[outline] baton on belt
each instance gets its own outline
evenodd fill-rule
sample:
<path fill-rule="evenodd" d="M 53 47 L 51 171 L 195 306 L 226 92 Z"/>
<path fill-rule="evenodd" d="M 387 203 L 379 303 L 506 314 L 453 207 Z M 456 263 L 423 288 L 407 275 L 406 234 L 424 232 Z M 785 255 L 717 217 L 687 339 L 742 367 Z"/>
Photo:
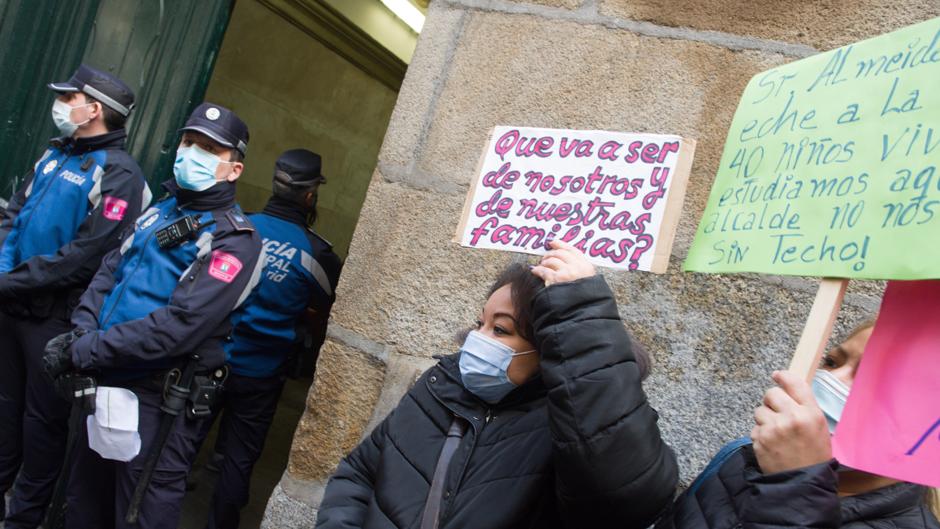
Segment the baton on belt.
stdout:
<path fill-rule="evenodd" d="M 96 383 L 94 378 L 73 373 L 61 377 L 56 381 L 62 391 L 69 394 L 72 402 L 69 420 L 67 442 L 63 465 L 56 482 L 52 498 L 42 526 L 48 529 L 60 529 L 64 527 L 66 508 L 66 492 L 71 473 L 76 448 L 83 421 L 87 415 L 93 414 L 95 410 L 96 394 Z"/>
<path fill-rule="evenodd" d="M 140 505 L 149 485 L 156 466 L 176 419 L 184 410 L 190 394 L 200 356 L 193 354 L 181 372 L 177 369 L 171 370 L 167 375 L 162 404 L 160 408 L 163 413 L 157 434 L 146 456 L 142 472 L 134 490 L 125 519 L 127 523 L 136 524 L 140 513 Z M 175 381 L 170 380 L 175 376 Z"/>

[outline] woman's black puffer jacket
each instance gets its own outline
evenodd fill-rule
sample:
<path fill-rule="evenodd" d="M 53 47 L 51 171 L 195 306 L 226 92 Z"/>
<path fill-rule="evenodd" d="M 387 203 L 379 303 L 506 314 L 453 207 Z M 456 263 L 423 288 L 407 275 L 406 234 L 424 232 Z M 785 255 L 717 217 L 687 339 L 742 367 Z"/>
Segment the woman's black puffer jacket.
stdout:
<path fill-rule="evenodd" d="M 797 528 L 842 529 L 894 528 L 913 529 L 940 529 L 940 525 L 925 503 L 927 488 L 908 483 L 900 483 L 858 495 L 839 498 L 837 491 L 836 461 L 832 461 L 795 470 L 766 475 L 760 472 L 752 447 L 748 445 L 734 453 L 715 474 L 703 482 L 696 492 L 682 494 L 667 515 L 657 523 L 656 529 L 793 529 Z"/>
<path fill-rule="evenodd" d="M 490 407 L 462 387 L 457 355 L 446 357 L 423 375 L 390 415 L 342 461 L 328 485 L 318 513 L 317 528 L 405 529 L 419 527 L 434 470 L 449 427 L 455 414 L 471 424 L 448 468 L 440 517 L 439 529 L 564 528 L 645 528 L 670 504 L 678 478 L 674 454 L 661 439 L 655 411 L 648 405 L 630 343 L 611 293 L 602 277 L 597 276 L 545 288 L 534 299 L 536 346 L 541 356 L 541 375 L 510 392 L 498 405 Z"/>

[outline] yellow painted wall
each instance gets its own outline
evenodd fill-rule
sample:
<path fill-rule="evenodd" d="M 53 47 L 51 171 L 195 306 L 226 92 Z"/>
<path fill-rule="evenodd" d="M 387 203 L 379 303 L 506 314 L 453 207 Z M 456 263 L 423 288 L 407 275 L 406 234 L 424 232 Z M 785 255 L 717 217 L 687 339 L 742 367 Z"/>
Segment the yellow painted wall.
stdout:
<path fill-rule="evenodd" d="M 250 132 L 245 171 L 239 181 L 238 199 L 246 211 L 256 211 L 263 207 L 270 193 L 274 163 L 281 152 L 293 148 L 307 148 L 323 156 L 323 172 L 329 180 L 320 190 L 316 231 L 333 243 L 338 254 L 346 255 L 397 94 L 321 44 L 313 38 L 254 0 L 241 0 L 236 4 L 206 96 L 206 100 L 231 108 L 248 124 Z"/>

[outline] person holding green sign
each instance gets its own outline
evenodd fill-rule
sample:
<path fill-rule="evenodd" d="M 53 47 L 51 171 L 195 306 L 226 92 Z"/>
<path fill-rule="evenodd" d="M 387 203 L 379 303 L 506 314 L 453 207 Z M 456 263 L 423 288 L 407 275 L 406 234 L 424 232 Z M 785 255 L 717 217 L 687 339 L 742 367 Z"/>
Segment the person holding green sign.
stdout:
<path fill-rule="evenodd" d="M 766 392 L 762 404 L 755 412 L 755 424 L 750 437 L 733 442 L 725 447 L 677 500 L 670 511 L 656 524 L 656 529 L 723 528 L 837 528 L 894 527 L 910 529 L 940 529 L 940 523 L 930 507 L 930 496 L 937 493 L 925 487 L 851 469 L 839 464 L 831 455 L 830 434 L 837 424 L 874 324 L 871 320 L 859 326 L 840 344 L 825 355 L 811 386 L 791 371 L 778 371 L 772 376 L 777 385 Z"/>

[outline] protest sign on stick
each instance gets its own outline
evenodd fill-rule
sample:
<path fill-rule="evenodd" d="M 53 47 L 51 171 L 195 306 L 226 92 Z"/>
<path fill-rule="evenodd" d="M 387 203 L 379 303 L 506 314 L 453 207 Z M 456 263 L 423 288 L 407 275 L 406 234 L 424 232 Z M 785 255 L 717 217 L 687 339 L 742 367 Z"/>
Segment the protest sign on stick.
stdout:
<path fill-rule="evenodd" d="M 940 70 L 940 19 L 936 19 L 769 70 L 754 76 L 745 89 L 730 128 L 711 194 L 685 264 L 685 270 L 722 273 L 745 272 L 849 278 L 894 279 L 926 279 L 940 277 L 940 245 L 934 244 L 940 227 L 940 92 L 935 83 Z"/>
<path fill-rule="evenodd" d="M 910 281 L 891 281 L 887 286 L 876 325 L 865 349 L 864 360 L 859 367 L 846 405 L 833 438 L 833 454 L 840 462 L 852 468 L 905 481 L 940 487 L 940 377 L 937 370 L 940 362 L 940 280 Z"/>
<path fill-rule="evenodd" d="M 464 205 L 455 240 L 464 246 L 539 254 L 547 252 L 547 243 L 555 238 L 576 245 L 594 264 L 616 268 L 664 273 L 667 267 L 694 153 L 695 141 L 677 136 L 585 130 L 571 130 L 500 126 L 492 130 Z"/>
<path fill-rule="evenodd" d="M 940 171 L 937 166 L 940 143 L 940 91 L 933 88 L 940 69 L 940 18 L 772 69 L 755 76 L 746 87 L 731 125 L 711 194 L 684 267 L 688 271 L 723 273 L 746 272 L 824 277 L 789 369 L 811 380 L 841 304 L 848 278 L 899 279 L 940 278 L 940 245 L 934 244 L 940 231 Z"/>

